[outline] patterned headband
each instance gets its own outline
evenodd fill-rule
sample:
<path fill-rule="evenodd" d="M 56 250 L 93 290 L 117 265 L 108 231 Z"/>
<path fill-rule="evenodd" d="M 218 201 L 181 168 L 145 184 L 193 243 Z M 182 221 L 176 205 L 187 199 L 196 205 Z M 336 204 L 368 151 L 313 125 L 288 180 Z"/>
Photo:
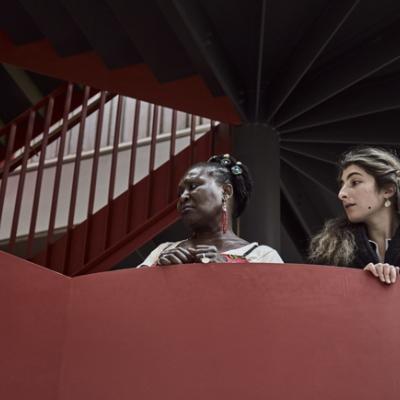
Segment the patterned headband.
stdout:
<path fill-rule="evenodd" d="M 243 172 L 242 163 L 239 161 L 233 163 L 231 159 L 229 154 L 224 154 L 222 157 L 214 155 L 207 161 L 208 163 L 215 162 L 213 163 L 218 163 L 222 166 L 228 169 L 234 176 L 241 175 Z"/>

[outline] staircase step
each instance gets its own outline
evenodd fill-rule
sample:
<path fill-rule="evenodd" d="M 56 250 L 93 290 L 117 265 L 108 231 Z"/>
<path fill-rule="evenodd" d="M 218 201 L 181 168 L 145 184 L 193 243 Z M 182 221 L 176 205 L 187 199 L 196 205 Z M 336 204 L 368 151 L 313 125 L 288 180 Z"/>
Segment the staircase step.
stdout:
<path fill-rule="evenodd" d="M 151 1 L 144 1 L 139 8 L 135 2 L 128 2 L 124 0 L 106 0 L 107 3 L 142 57 L 144 62 L 149 66 L 158 80 L 163 83 L 189 76 L 195 74 L 195 70 L 183 47 L 177 39 L 175 34 L 167 22 L 156 3 Z M 151 20 L 152 24 L 147 23 Z M 157 40 L 153 39 L 157 36 Z"/>
<path fill-rule="evenodd" d="M 111 69 L 123 67 L 143 62 L 137 51 L 117 20 L 114 15 L 111 8 L 103 0 L 88 0 L 84 1 L 78 0 L 61 0 L 61 2 L 73 18 L 87 39 L 91 46 L 102 59 L 106 66 Z M 95 14 L 92 10 L 96 10 Z"/>
<path fill-rule="evenodd" d="M 19 1 L 8 1 L 2 3 L 2 9 L 0 15 L 0 30 L 5 31 L 14 44 L 19 45 L 30 43 L 44 38 L 43 34 L 39 28 L 32 19 L 31 17 L 22 6 Z"/>
<path fill-rule="evenodd" d="M 92 48 L 84 35 L 75 22 L 61 3 L 57 1 L 37 0 L 19 0 L 22 5 L 31 18 L 43 33 L 45 37 L 49 39 L 57 53 L 62 57 L 71 56 L 83 52 L 92 50 Z"/>

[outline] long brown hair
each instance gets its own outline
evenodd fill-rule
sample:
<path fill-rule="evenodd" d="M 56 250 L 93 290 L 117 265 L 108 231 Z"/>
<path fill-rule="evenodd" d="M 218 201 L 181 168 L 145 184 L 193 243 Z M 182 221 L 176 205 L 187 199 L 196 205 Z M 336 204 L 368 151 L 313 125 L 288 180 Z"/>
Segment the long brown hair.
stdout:
<path fill-rule="evenodd" d="M 311 239 L 309 250 L 309 262 L 317 264 L 327 264 L 341 266 L 350 266 L 355 257 L 356 249 L 356 244 L 354 234 L 354 225 L 346 217 L 339 218 L 327 221 L 321 231 Z M 358 147 L 346 152 L 342 155 L 338 163 L 340 180 L 344 169 L 351 165 L 356 165 L 362 168 L 375 179 L 378 190 L 391 186 L 395 186 L 396 194 L 392 197 L 398 213 L 400 202 L 400 161 L 394 152 L 382 148 L 372 147 Z"/>

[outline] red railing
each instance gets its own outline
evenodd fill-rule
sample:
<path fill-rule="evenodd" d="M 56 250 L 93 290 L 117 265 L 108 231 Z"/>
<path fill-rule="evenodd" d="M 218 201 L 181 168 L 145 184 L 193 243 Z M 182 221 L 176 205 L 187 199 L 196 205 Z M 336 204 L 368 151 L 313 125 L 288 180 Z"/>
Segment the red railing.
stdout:
<path fill-rule="evenodd" d="M 61 233 L 65 234 L 65 257 L 58 269 L 65 272 L 71 261 L 73 239 L 71 233 L 78 222 L 86 221 L 86 232 L 82 239 L 84 243 L 83 265 L 91 260 L 89 241 L 93 236 L 93 215 L 103 207 L 106 214 L 104 228 L 101 233 L 100 248 L 107 249 L 112 243 L 112 232 L 109 228 L 114 217 L 113 200 L 124 191 L 129 197 L 127 204 L 127 216 L 122 222 L 126 233 L 133 231 L 132 223 L 134 184 L 147 175 L 150 182 L 146 185 L 147 197 L 151 200 L 155 195 L 152 181 L 154 172 L 160 164 L 170 160 L 167 185 L 169 202 L 174 202 L 176 192 L 173 177 L 175 155 L 185 147 L 191 146 L 190 162 L 195 159 L 194 141 L 211 127 L 197 117 L 119 96 L 115 100 L 117 104 L 115 115 L 111 116 L 111 100 L 115 95 L 95 90 L 87 86 L 82 89 L 72 84 L 65 84 L 0 131 L 0 136 L 7 137 L 7 145 L 1 154 L 3 158 L 0 173 L 0 211 L 1 215 L 0 228 L 4 250 L 30 259 L 44 248 L 50 249 L 57 240 Z M 143 212 L 149 220 L 156 212 L 153 201 L 148 201 Z M 107 143 L 112 141 L 112 146 L 104 147 L 106 118 L 108 122 Z M 48 250 L 43 265 L 50 265 L 52 255 Z M 92 144 L 89 148 L 85 143 L 90 139 Z M 132 114 L 132 125 L 128 126 Z M 97 231 L 96 240 L 100 237 Z M 48 151 L 51 144 L 52 152 Z"/>
<path fill-rule="evenodd" d="M 0 351 L 3 360 L 0 364 L 1 381 L 0 397 L 7 400 L 36 399 L 44 400 L 63 399 L 85 400 L 92 399 L 201 399 L 235 400 L 287 399 L 399 400 L 398 372 L 400 323 L 397 317 L 400 292 L 397 287 L 385 287 L 364 271 L 350 268 L 294 264 L 198 264 L 163 268 L 130 269 L 69 279 L 15 257 L 0 252 L 1 301 L 0 312 L 2 325 Z"/>

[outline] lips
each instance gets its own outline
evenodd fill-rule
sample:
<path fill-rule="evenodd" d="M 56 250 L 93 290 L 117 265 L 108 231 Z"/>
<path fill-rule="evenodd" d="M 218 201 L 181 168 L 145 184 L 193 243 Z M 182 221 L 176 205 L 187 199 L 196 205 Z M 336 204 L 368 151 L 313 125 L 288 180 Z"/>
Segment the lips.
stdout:
<path fill-rule="evenodd" d="M 181 207 L 180 210 L 180 211 L 182 214 L 185 213 L 192 211 L 194 208 L 190 205 L 185 205 Z"/>
<path fill-rule="evenodd" d="M 356 205 L 354 204 L 356 203 L 347 203 L 349 204 L 345 204 L 343 205 L 345 209 L 348 209 Z"/>

